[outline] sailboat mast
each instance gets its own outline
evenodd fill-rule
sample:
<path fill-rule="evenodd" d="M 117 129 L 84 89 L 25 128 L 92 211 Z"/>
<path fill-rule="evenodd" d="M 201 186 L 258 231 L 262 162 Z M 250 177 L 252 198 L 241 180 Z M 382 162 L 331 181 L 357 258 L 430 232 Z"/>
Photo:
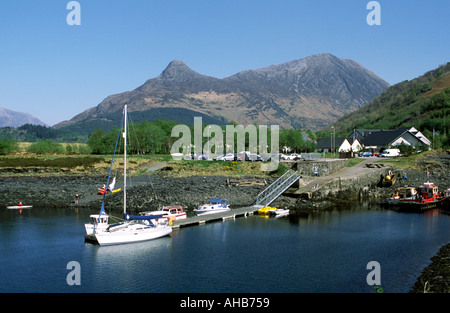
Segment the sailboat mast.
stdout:
<path fill-rule="evenodd" d="M 127 104 L 125 104 L 124 111 L 124 130 L 123 134 L 124 142 L 124 214 L 126 214 L 126 187 L 127 183 L 126 179 L 127 165 L 127 161 L 126 157 L 127 151 Z"/>

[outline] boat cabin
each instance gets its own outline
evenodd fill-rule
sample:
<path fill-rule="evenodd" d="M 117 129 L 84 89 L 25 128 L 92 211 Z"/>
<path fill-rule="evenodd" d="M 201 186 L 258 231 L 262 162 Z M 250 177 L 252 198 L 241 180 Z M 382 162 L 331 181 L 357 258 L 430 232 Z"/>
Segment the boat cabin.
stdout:
<path fill-rule="evenodd" d="M 224 208 L 227 207 L 227 200 L 225 199 L 211 198 L 213 199 L 210 199 L 209 205 L 215 206 L 224 207 Z"/>
<path fill-rule="evenodd" d="M 182 206 L 165 206 L 160 209 L 161 211 L 165 211 L 172 215 L 174 215 L 179 214 L 184 212 Z"/>
<path fill-rule="evenodd" d="M 417 198 L 417 191 L 415 187 L 399 187 L 401 188 L 397 188 L 393 196 L 393 199 L 402 199 L 413 200 Z"/>
<path fill-rule="evenodd" d="M 90 220 L 92 225 L 103 224 L 108 224 L 108 222 L 109 216 L 104 214 L 100 215 L 96 214 L 94 215 L 90 215 Z"/>
<path fill-rule="evenodd" d="M 421 197 L 422 200 L 426 202 L 436 200 L 434 199 L 439 198 L 438 187 L 436 186 L 432 183 L 425 183 L 424 186 L 422 186 L 418 187 L 418 196 Z"/>

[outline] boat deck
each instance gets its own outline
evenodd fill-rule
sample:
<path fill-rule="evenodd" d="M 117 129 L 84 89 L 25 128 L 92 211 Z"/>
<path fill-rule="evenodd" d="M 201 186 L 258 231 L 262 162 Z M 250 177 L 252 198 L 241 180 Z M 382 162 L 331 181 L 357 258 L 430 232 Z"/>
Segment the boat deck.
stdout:
<path fill-rule="evenodd" d="M 239 208 L 224 212 L 204 215 L 191 217 L 185 219 L 175 220 L 172 225 L 172 228 L 178 228 L 191 226 L 198 225 L 210 222 L 219 221 L 228 219 L 232 219 L 238 217 L 252 215 L 262 206 L 250 206 L 248 207 Z"/>

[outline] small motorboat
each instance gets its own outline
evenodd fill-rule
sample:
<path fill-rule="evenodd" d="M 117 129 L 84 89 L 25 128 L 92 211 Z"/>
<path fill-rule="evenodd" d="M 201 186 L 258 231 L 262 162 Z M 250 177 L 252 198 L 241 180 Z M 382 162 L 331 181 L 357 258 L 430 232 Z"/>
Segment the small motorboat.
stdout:
<path fill-rule="evenodd" d="M 178 205 L 174 206 L 165 206 L 156 211 L 153 211 L 141 212 L 140 215 L 157 215 L 161 214 L 163 218 L 167 218 L 169 221 L 173 221 L 179 219 L 183 219 L 187 218 L 187 214 L 186 213 L 181 205 Z"/>
<path fill-rule="evenodd" d="M 199 206 L 198 208 L 193 210 L 197 215 L 202 215 L 219 213 L 229 211 L 231 210 L 227 204 L 227 200 L 226 199 L 222 199 L 212 198 L 209 202 L 209 203 Z"/>
<path fill-rule="evenodd" d="M 269 211 L 271 215 L 276 215 L 274 216 L 279 217 L 289 215 L 289 209 L 278 209 L 274 208 L 276 209 L 272 210 Z"/>
<path fill-rule="evenodd" d="M 277 217 L 289 215 L 289 209 L 279 209 L 275 207 L 265 206 L 267 207 L 265 207 L 258 209 L 258 215 L 265 215 L 263 216 L 273 215 Z"/>

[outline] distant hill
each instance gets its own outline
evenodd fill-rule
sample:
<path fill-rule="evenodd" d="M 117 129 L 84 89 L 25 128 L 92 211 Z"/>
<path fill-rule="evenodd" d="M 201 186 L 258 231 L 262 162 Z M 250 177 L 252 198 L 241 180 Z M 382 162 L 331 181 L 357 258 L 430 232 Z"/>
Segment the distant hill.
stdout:
<path fill-rule="evenodd" d="M 19 127 L 26 124 L 36 125 L 47 126 L 46 124 L 41 121 L 37 118 L 31 115 L 32 114 L 18 112 L 10 110 L 3 108 L 0 107 L 0 127 Z"/>
<path fill-rule="evenodd" d="M 96 107 L 86 110 L 70 120 L 59 123 L 53 128 L 67 128 L 73 130 L 77 129 L 86 131 L 101 127 L 107 130 L 118 123 L 119 113 L 126 101 L 132 116 L 137 115 L 143 120 L 169 119 L 185 124 L 192 124 L 194 116 L 202 116 L 204 123 L 224 124 L 234 121 L 240 124 L 275 124 L 285 128 L 299 128 L 317 130 L 328 125 L 344 115 L 357 109 L 370 102 L 387 88 L 389 84 L 353 60 L 346 60 L 324 53 L 301 59 L 257 69 L 243 71 L 229 77 L 222 79 L 199 74 L 179 60 L 172 61 L 159 76 L 148 80 L 141 86 L 133 90 L 109 96 Z"/>
<path fill-rule="evenodd" d="M 336 132 L 344 136 L 349 134 L 355 129 L 380 129 L 385 130 L 394 129 L 405 126 L 413 126 L 418 129 L 425 132 L 428 136 L 432 135 L 433 129 L 441 136 L 448 140 L 450 121 L 450 62 L 409 81 L 405 81 L 392 86 L 387 89 L 370 103 L 363 107 L 341 118 L 332 125 L 336 128 Z M 326 132 L 331 132 L 331 126 L 323 130 Z"/>

